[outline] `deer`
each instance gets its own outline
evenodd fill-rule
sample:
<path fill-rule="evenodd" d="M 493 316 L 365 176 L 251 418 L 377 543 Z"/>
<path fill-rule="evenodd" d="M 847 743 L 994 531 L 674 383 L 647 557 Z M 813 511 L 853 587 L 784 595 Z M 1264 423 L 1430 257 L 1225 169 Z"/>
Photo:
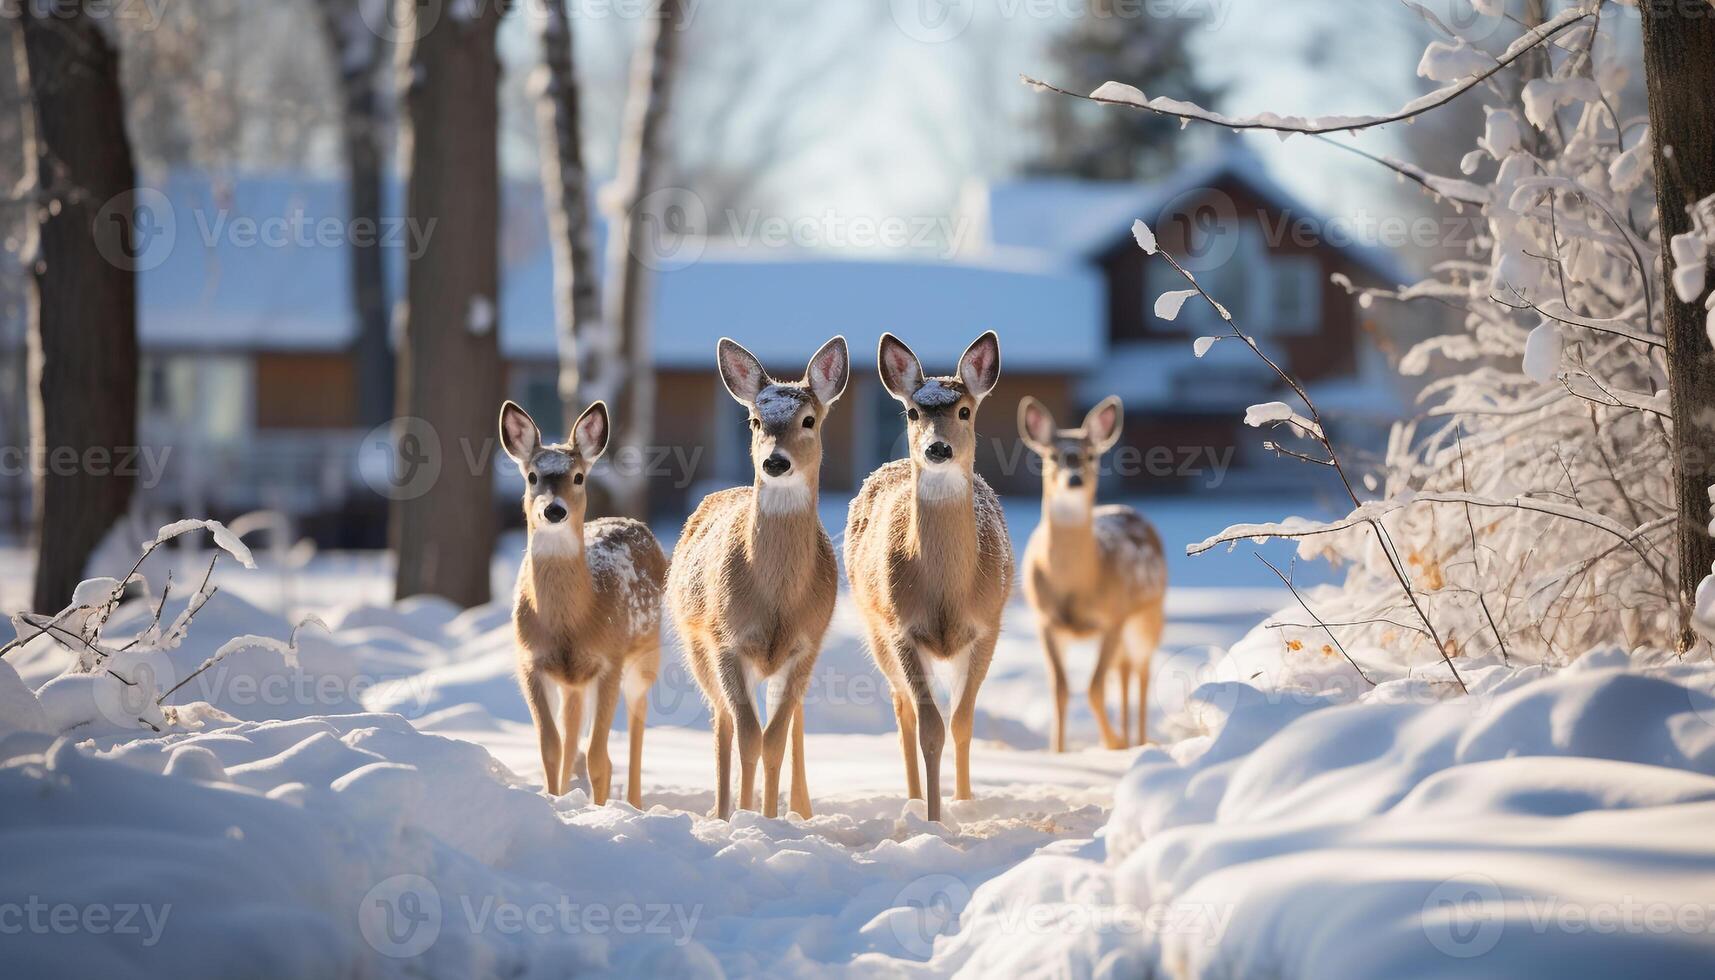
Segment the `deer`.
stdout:
<path fill-rule="evenodd" d="M 791 812 L 807 819 L 812 815 L 805 771 L 803 699 L 835 607 L 839 580 L 835 552 L 817 512 L 823 434 L 828 413 L 847 386 L 850 362 L 844 338 L 836 336 L 814 353 L 800 381 L 775 381 L 751 352 L 730 339 L 720 339 L 715 352 L 720 375 L 730 395 L 747 409 L 754 483 L 708 495 L 687 520 L 668 576 L 667 600 L 684 647 L 687 664 L 710 707 L 716 739 L 717 801 L 712 815 L 724 820 L 732 816 L 731 753 L 736 736 L 740 770 L 739 808 L 755 810 L 755 769 L 760 758 L 763 772 L 762 814 L 776 818 L 788 728 L 792 744 Z M 754 692 L 765 680 L 769 693 L 767 727 L 761 725 Z"/>
<path fill-rule="evenodd" d="M 573 775 L 587 771 L 593 802 L 603 806 L 609 798 L 612 769 L 607 743 L 618 701 L 624 696 L 630 745 L 626 801 L 641 809 L 642 752 L 650 688 L 660 671 L 660 606 L 668 562 L 654 535 L 642 521 L 612 517 L 586 521 L 588 474 L 607 447 L 610 417 L 605 403 L 597 400 L 576 419 L 569 444 L 544 445 L 538 425 L 524 409 L 508 400 L 501 409 L 499 425 L 502 446 L 526 482 L 522 501 L 527 530 L 527 548 L 518 577 L 513 617 L 520 684 L 538 736 L 546 790 L 554 797 L 565 793 Z M 582 709 L 589 692 L 595 702 L 587 755 L 578 751 Z M 559 690 L 563 734 L 557 729 L 552 693 Z"/>
<path fill-rule="evenodd" d="M 1167 570 L 1160 538 L 1151 523 L 1129 506 L 1095 504 L 1099 461 L 1118 441 L 1123 420 L 1122 400 L 1112 395 L 1090 410 L 1079 429 L 1058 429 L 1046 405 L 1028 395 L 1020 402 L 1018 424 L 1024 443 L 1042 461 L 1042 519 L 1030 537 L 1023 558 L 1025 596 L 1036 615 L 1056 708 L 1050 747 L 1053 752 L 1065 752 L 1065 726 L 1069 694 L 1062 647 L 1066 639 L 1099 637 L 1099 648 L 1087 695 L 1100 728 L 1104 748 L 1127 748 L 1131 743 L 1129 694 L 1132 675 L 1137 677 L 1138 743 L 1147 742 L 1146 705 L 1150 661 L 1163 633 Z M 1109 670 L 1117 669 L 1120 692 L 1120 726 L 1116 732 L 1108 717 L 1106 686 Z"/>
<path fill-rule="evenodd" d="M 927 377 L 911 348 L 888 332 L 878 347 L 878 368 L 883 387 L 905 410 L 909 456 L 885 464 L 869 475 L 850 505 L 845 535 L 845 559 L 851 594 L 864 621 L 870 653 L 890 685 L 910 799 L 926 799 L 927 819 L 941 821 L 940 761 L 949 728 L 955 747 L 955 800 L 971 799 L 969 753 L 977 694 L 992 659 L 1014 573 L 1011 545 L 999 499 L 974 468 L 977 410 L 999 381 L 999 338 L 991 330 L 972 343 L 960 358 L 955 376 Z M 943 721 L 929 681 L 937 666 L 950 676 L 950 725 Z M 916 753 L 921 750 L 924 779 L 920 782 Z"/>

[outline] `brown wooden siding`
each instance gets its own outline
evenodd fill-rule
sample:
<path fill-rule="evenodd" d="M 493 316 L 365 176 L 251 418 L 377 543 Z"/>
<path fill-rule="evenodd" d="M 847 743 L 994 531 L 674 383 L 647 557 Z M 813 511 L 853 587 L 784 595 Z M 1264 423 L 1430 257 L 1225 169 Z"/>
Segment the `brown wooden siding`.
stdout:
<path fill-rule="evenodd" d="M 260 429 L 323 429 L 352 427 L 357 425 L 355 367 L 349 354 L 258 353 L 256 357 L 256 426 Z"/>
<path fill-rule="evenodd" d="M 1184 259 L 1190 222 L 1203 229 L 1217 222 L 1239 220 L 1259 224 L 1269 256 L 1310 255 L 1317 259 L 1321 296 L 1321 323 L 1316 333 L 1260 337 L 1268 349 L 1284 358 L 1282 366 L 1304 380 L 1349 374 L 1356 368 L 1355 348 L 1360 328 L 1356 301 L 1328 279 L 1332 273 L 1344 273 L 1359 284 L 1376 284 L 1375 274 L 1315 237 L 1319 219 L 1283 212 L 1239 182 L 1223 181 L 1206 190 L 1176 199 L 1165 217 L 1158 215 L 1152 226 L 1163 248 Z M 1115 246 L 1099 260 L 1109 284 L 1109 337 L 1114 341 L 1193 337 L 1202 331 L 1187 322 L 1158 320 L 1152 313 L 1146 289 L 1149 267 L 1165 260 L 1138 250 L 1128 234 L 1116 238 Z"/>

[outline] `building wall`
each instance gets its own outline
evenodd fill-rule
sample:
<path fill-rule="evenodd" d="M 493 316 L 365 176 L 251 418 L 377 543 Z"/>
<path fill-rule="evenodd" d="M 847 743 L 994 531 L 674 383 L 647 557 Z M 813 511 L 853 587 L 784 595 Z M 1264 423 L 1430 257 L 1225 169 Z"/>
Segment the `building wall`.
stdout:
<path fill-rule="evenodd" d="M 255 357 L 255 424 L 258 429 L 334 429 L 355 427 L 358 421 L 355 364 L 351 353 L 292 353 L 262 352 Z"/>
<path fill-rule="evenodd" d="M 1312 330 L 1264 333 L 1240 319 L 1239 326 L 1260 334 L 1274 352 L 1282 352 L 1282 366 L 1304 380 L 1351 374 L 1356 368 L 1355 346 L 1358 341 L 1359 321 L 1357 302 L 1329 280 L 1331 273 L 1344 273 L 1358 283 L 1374 283 L 1374 275 L 1319 239 L 1322 220 L 1280 211 L 1239 182 L 1227 181 L 1175 200 L 1153 226 L 1161 245 L 1188 266 L 1222 303 L 1237 306 L 1211 283 L 1232 249 L 1231 239 L 1205 237 L 1207 230 L 1242 223 L 1251 226 L 1260 237 L 1269 260 L 1305 257 L 1314 260 L 1319 313 Z M 1110 337 L 1116 341 L 1182 338 L 1188 341 L 1211 330 L 1193 319 L 1203 312 L 1204 302 L 1199 296 L 1189 299 L 1180 318 L 1170 322 L 1153 316 L 1153 297 L 1165 287 L 1188 288 L 1159 256 L 1146 255 L 1125 236 L 1100 261 L 1109 282 Z"/>

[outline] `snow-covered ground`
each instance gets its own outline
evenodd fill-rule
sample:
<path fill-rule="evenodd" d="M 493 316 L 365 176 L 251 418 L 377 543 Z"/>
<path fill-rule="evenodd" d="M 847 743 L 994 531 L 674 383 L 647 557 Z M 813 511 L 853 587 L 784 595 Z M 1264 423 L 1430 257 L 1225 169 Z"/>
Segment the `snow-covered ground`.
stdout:
<path fill-rule="evenodd" d="M 291 572 L 262 552 L 254 572 L 222 564 L 216 592 L 176 651 L 139 657 L 126 671 L 166 691 L 235 635 L 289 636 L 298 615 L 318 611 L 328 628 L 304 627 L 294 658 L 268 648 L 239 651 L 177 690 L 169 705 L 210 704 L 239 722 L 186 706 L 165 736 L 135 729 L 134 691 L 100 675 L 57 679 L 73 654 L 42 639 L 0 661 L 0 942 L 17 976 L 428 976 L 966 974 L 1243 977 L 1511 975 L 1538 961 L 1556 975 L 1692 975 L 1715 960 L 1715 669 L 1601 652 L 1562 672 L 1470 664 L 1471 696 L 1452 699 L 1436 674 L 1398 669 L 1376 690 L 1357 690 L 1341 660 L 1310 650 L 1286 656 L 1275 630 L 1250 628 L 1291 597 L 1248 555 L 1173 561 L 1168 630 L 1152 687 L 1151 730 L 1163 747 L 1102 752 L 1087 707 L 1075 697 L 1069 755 L 1043 752 L 1049 710 L 1030 612 L 1015 601 L 979 709 L 971 802 L 952 804 L 944 827 L 906 803 L 890 704 L 843 599 L 806 704 L 813 818 L 713 820 L 712 745 L 701 700 L 670 649 L 651 703 L 642 811 L 542 795 L 535 741 L 515 680 L 506 603 L 462 612 L 432 599 L 387 604 L 388 568 L 377 556 L 321 555 Z M 1150 506 L 1172 548 L 1247 515 L 1227 502 L 1159 501 Z M 174 551 L 151 561 L 151 579 L 193 580 L 207 557 Z M 149 619 L 140 602 L 121 610 L 108 636 L 128 636 Z M 509 539 L 496 557 L 496 578 L 508 589 L 520 542 Z M 1019 547 L 1033 522 L 1028 504 L 1009 512 Z"/>

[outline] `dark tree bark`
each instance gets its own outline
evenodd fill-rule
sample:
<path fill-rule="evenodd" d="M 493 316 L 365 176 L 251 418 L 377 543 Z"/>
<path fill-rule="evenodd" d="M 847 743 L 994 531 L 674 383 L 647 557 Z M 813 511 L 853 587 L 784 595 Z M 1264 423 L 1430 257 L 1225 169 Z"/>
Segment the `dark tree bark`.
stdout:
<path fill-rule="evenodd" d="M 618 344 L 618 363 L 607 366 L 619 374 L 616 401 L 617 446 L 622 450 L 645 447 L 653 437 L 655 386 L 652 342 L 647 304 L 650 275 L 650 223 L 662 217 L 651 214 L 645 200 L 659 187 L 663 173 L 663 142 L 680 36 L 686 25 L 686 0 L 663 0 L 653 17 L 649 18 L 632 65 L 625 120 L 621 135 L 616 180 L 624 210 L 611 221 L 607 265 L 613 283 L 607 291 L 611 331 Z M 609 453 L 619 458 L 609 471 L 615 484 L 614 505 L 625 514 L 642 518 L 648 515 L 648 481 L 645 473 L 632 471 L 622 453 Z"/>
<path fill-rule="evenodd" d="M 135 272 L 151 247 L 171 246 L 153 238 L 171 216 L 156 213 L 159 202 L 138 193 L 119 83 L 119 55 L 102 26 L 82 8 L 24 4 L 19 35 L 28 72 L 34 147 L 30 154 L 40 218 L 33 272 L 33 296 L 27 304 L 32 457 L 38 464 L 34 482 L 33 544 L 37 555 L 32 606 L 37 612 L 55 612 L 68 602 L 96 545 L 127 510 L 136 479 L 123 468 L 124 450 L 136 446 L 138 367 Z"/>
<path fill-rule="evenodd" d="M 341 102 L 341 134 L 347 174 L 347 219 L 350 223 L 350 281 L 356 330 L 353 349 L 359 418 L 366 425 L 377 425 L 390 417 L 394 406 L 394 360 L 389 339 L 389 298 L 380 234 L 383 200 L 383 179 L 386 156 L 377 74 L 384 48 L 379 37 L 362 19 L 358 6 L 365 0 L 318 0 L 323 30 L 335 70 Z"/>
<path fill-rule="evenodd" d="M 565 0 L 547 0 L 540 30 L 544 64 L 540 70 L 538 113 L 542 159 L 542 175 L 554 262 L 555 314 L 560 366 L 558 388 L 563 410 L 562 432 L 569 432 L 583 408 L 579 383 L 590 367 L 592 333 L 601 331 L 599 292 L 592 240 L 588 177 L 581 150 L 580 90 L 575 71 L 574 40 Z"/>
<path fill-rule="evenodd" d="M 461 5 L 446 5 L 437 20 L 400 55 L 406 110 L 400 137 L 408 164 L 407 217 L 424 229 L 435 223 L 422 254 L 408 258 L 405 324 L 398 365 L 397 423 L 403 466 L 410 467 L 428 458 L 432 477 L 411 469 L 423 486 L 406 479 L 393 499 L 390 534 L 397 561 L 396 596 L 436 594 L 467 607 L 489 601 L 496 514 L 491 464 L 502 389 L 498 333 L 498 236 L 499 196 L 497 142 L 499 64 L 495 40 L 502 5 L 482 2 L 470 16 L 458 16 Z M 401 11 L 437 10 L 437 5 L 399 4 Z"/>
<path fill-rule="evenodd" d="M 1701 295 L 1691 303 L 1680 302 L 1671 283 L 1671 262 L 1665 256 L 1669 239 L 1693 227 L 1688 208 L 1715 192 L 1715 17 L 1715 8 L 1703 6 L 1693 12 L 1686 4 L 1644 0 L 1638 5 L 1642 13 L 1645 67 L 1663 250 L 1664 320 L 1676 466 L 1675 483 L 1678 500 L 1678 577 L 1682 617 L 1682 648 L 1695 641 L 1689 624 L 1694 591 L 1715 560 L 1715 540 L 1708 535 L 1710 485 L 1715 484 L 1715 421 L 1710 418 L 1715 401 L 1715 356 L 1707 333 Z"/>

